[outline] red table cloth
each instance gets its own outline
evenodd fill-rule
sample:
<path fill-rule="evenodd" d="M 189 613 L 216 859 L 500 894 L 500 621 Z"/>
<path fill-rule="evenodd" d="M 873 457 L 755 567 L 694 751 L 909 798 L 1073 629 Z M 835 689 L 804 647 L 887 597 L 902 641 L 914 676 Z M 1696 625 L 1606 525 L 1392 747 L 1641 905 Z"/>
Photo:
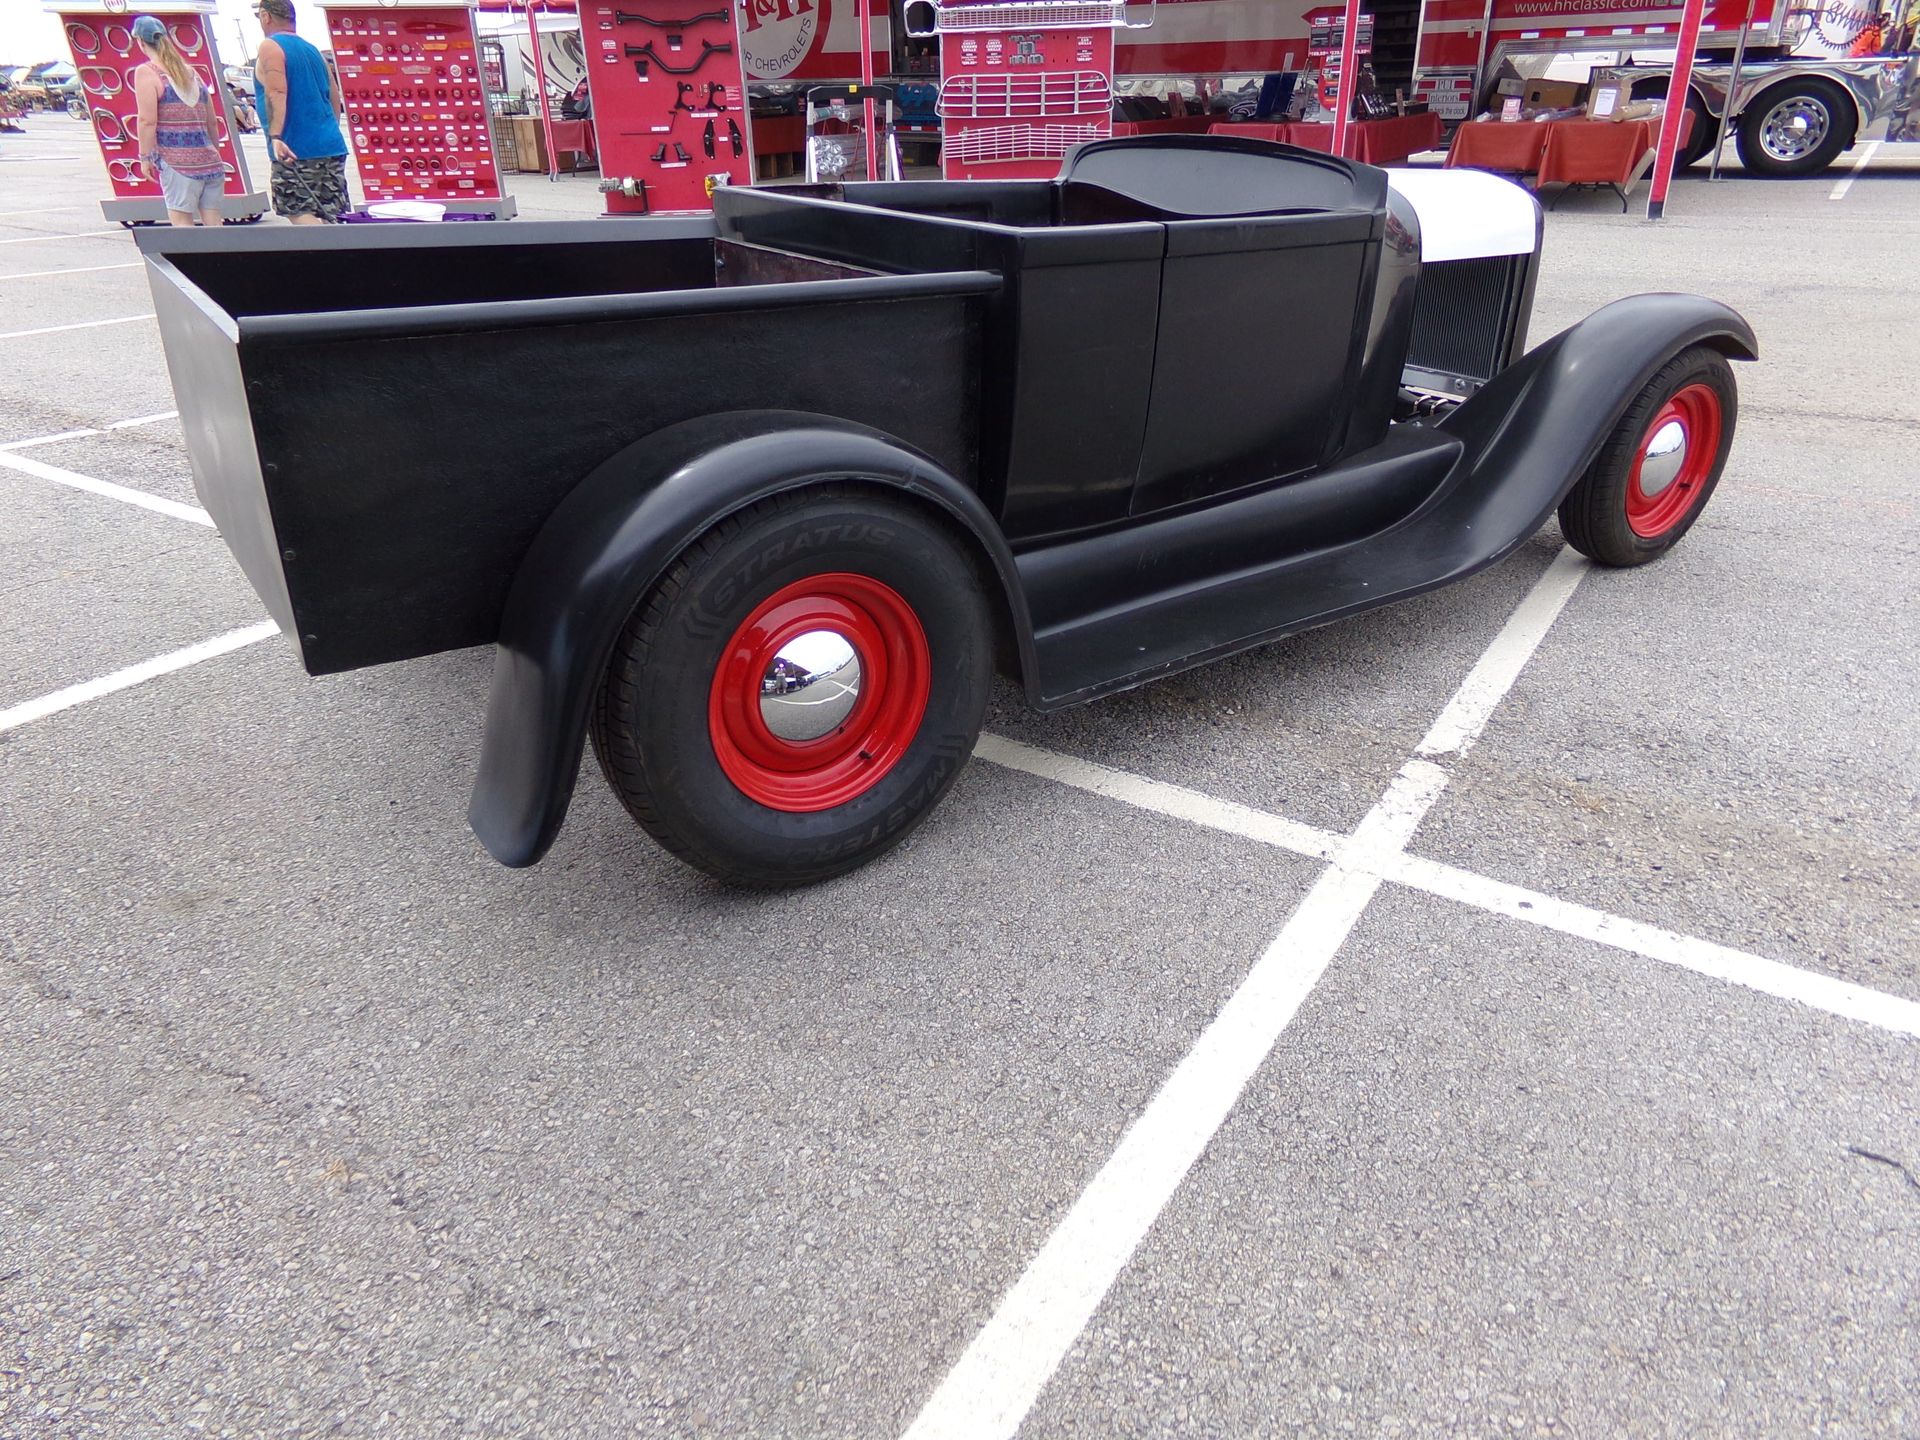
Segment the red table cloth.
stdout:
<path fill-rule="evenodd" d="M 554 119 L 551 124 L 552 146 L 557 155 L 565 151 L 583 154 L 597 165 L 597 150 L 591 123 L 587 120 L 568 120 Z"/>
<path fill-rule="evenodd" d="M 1438 145 L 1443 133 L 1443 124 L 1438 114 L 1428 112 L 1357 121 L 1351 126 L 1352 158 L 1374 165 L 1386 165 L 1407 159 L 1410 155 Z M 1214 123 L 1209 133 L 1238 135 L 1290 144 L 1331 153 L 1334 124 L 1317 122 L 1253 123 Z"/>
<path fill-rule="evenodd" d="M 1446 161 L 1446 167 L 1468 167 L 1518 174 L 1529 174 L 1538 171 L 1550 123 L 1483 121 L 1463 123 L 1456 128 Z"/>
<path fill-rule="evenodd" d="M 1470 167 L 1519 174 L 1540 172 L 1539 183 L 1571 182 L 1624 184 L 1657 141 L 1660 121 L 1656 118 L 1634 121 L 1559 120 L 1544 122 L 1467 122 L 1456 128 L 1446 163 L 1450 167 Z M 1686 145 L 1695 118 L 1691 110 L 1682 119 L 1680 144 Z M 1557 151 L 1557 158 L 1547 159 L 1547 151 Z"/>
<path fill-rule="evenodd" d="M 1214 123 L 1209 116 L 1202 114 L 1141 121 L 1113 121 L 1112 132 L 1115 137 L 1122 137 L 1174 133 L 1207 133 Z"/>
<path fill-rule="evenodd" d="M 1538 184 L 1563 183 L 1606 184 L 1625 186 L 1638 178 L 1658 141 L 1661 119 L 1657 118 L 1627 121 L 1593 120 L 1561 120 L 1541 126 L 1550 132 L 1539 166 Z M 1693 114 L 1690 108 L 1681 121 L 1680 145 L 1684 147 L 1691 133 Z"/>
<path fill-rule="evenodd" d="M 752 122 L 752 139 L 754 154 L 758 156 L 802 153 L 805 148 L 805 127 L 803 119 L 798 115 L 756 117 Z"/>

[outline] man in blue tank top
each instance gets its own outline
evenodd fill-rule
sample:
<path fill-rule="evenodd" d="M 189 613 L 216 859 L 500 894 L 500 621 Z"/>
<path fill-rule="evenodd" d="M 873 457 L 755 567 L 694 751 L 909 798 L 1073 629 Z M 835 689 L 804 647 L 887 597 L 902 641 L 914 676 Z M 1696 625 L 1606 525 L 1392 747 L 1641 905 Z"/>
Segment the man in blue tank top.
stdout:
<path fill-rule="evenodd" d="M 265 33 L 255 60 L 255 83 L 259 114 L 267 130 L 271 165 L 271 191 L 274 211 L 296 224 L 318 224 L 336 219 L 349 206 L 345 169 L 346 144 L 338 119 L 339 101 L 332 73 L 317 48 L 296 34 L 292 0 L 257 0 L 255 11 Z"/>

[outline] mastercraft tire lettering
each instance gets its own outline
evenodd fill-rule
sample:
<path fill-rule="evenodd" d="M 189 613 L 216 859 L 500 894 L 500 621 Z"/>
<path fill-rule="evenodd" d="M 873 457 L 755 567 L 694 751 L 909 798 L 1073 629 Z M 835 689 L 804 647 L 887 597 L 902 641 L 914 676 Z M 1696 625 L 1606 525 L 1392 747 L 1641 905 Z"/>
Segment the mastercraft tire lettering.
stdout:
<path fill-rule="evenodd" d="M 930 512 L 851 485 L 779 496 L 720 523 L 687 550 L 631 617 L 618 640 L 595 709 L 590 735 L 604 774 L 633 817 L 670 852 L 725 881 L 751 885 L 790 885 L 823 879 L 865 863 L 904 839 L 958 776 L 978 735 L 992 671 L 993 614 L 983 579 L 960 541 Z"/>

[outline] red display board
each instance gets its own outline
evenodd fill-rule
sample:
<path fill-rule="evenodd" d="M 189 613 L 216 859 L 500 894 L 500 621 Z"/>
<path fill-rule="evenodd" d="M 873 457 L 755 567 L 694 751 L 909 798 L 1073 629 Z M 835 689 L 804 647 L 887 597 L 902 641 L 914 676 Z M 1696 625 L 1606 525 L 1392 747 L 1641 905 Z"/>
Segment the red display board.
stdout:
<path fill-rule="evenodd" d="M 221 210 L 229 220 L 255 220 L 267 210 L 267 195 L 252 189 L 243 158 L 231 134 L 225 89 L 216 79 L 222 72 L 210 34 L 211 4 L 151 3 L 133 12 L 123 0 L 106 0 L 93 4 L 71 3 L 47 7 L 61 19 L 77 74 L 90 111 L 90 123 L 107 171 L 113 197 L 101 203 L 105 218 L 126 223 L 166 220 L 167 214 L 157 179 L 140 177 L 136 169 L 139 153 L 133 74 L 147 59 L 131 36 L 131 25 L 138 14 L 151 14 L 165 22 L 172 39 L 213 99 L 216 116 L 215 143 L 227 171 Z"/>
<path fill-rule="evenodd" d="M 505 195 L 491 133 L 487 83 L 471 10 L 463 6 L 327 6 L 325 7 L 350 144 L 366 201 L 423 200 L 446 205 L 451 210 L 507 217 L 516 212 L 513 200 Z"/>
<path fill-rule="evenodd" d="M 595 134 L 609 215 L 710 210 L 712 189 L 725 184 L 751 184 L 753 155 L 737 10 L 759 0 L 582 0 L 580 11 Z"/>
<path fill-rule="evenodd" d="M 1058 173 L 1062 157 L 1077 145 L 1111 136 L 1115 28 L 1123 23 L 1124 6 L 1118 3 L 1060 3 L 1056 0 L 1012 4 L 991 0 L 940 0 L 935 19 L 941 43 L 941 86 L 937 109 L 942 121 L 942 165 L 946 179 L 1046 179 Z"/>

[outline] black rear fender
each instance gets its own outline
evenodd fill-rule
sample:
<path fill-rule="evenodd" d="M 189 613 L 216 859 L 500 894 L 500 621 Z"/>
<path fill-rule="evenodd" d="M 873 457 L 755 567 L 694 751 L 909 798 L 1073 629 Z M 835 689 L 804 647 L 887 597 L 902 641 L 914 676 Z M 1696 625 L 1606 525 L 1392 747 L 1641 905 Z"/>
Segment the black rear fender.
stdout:
<path fill-rule="evenodd" d="M 565 816 L 581 759 L 590 707 L 619 632 L 634 609 L 686 546 L 725 516 L 778 493 L 828 482 L 868 484 L 907 496 L 936 512 L 971 542 L 985 572 L 996 580 L 1021 667 L 1031 673 L 1032 628 L 1009 551 L 991 515 L 974 493 L 928 458 L 875 430 L 813 414 L 757 410 L 702 417 L 666 428 L 624 450 L 594 471 L 553 511 L 516 570 L 500 626 L 485 733 L 469 814 L 474 832 L 494 858 L 509 866 L 531 865 L 547 851 Z"/>

